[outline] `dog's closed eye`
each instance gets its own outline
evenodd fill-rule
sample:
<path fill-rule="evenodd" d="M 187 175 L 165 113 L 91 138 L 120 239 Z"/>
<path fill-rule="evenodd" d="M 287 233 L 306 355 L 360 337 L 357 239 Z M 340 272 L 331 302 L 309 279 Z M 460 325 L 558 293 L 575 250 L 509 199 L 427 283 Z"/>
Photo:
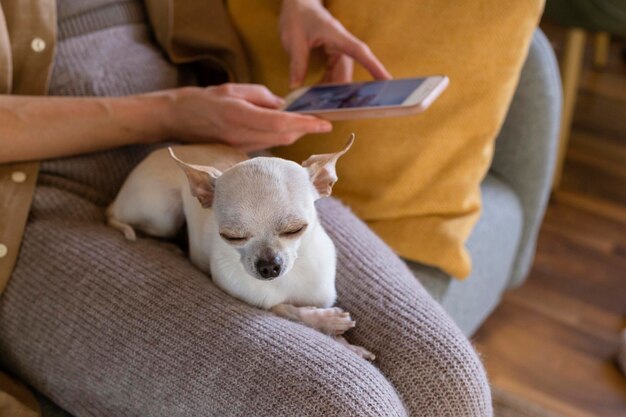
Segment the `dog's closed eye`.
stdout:
<path fill-rule="evenodd" d="M 303 233 L 305 229 L 306 229 L 308 225 L 306 224 L 303 224 L 289 228 L 281 233 L 280 234 L 281 237 L 295 237 Z"/>
<path fill-rule="evenodd" d="M 249 240 L 249 236 L 242 236 L 225 233 L 221 232 L 220 235 L 223 239 L 230 243 L 235 244 L 240 244 L 244 243 Z"/>

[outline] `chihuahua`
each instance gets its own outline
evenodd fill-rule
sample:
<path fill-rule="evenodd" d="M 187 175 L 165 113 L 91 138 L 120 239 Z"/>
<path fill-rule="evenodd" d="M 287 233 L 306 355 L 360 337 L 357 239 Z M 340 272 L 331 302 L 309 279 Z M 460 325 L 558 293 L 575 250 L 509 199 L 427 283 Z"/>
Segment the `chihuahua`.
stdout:
<path fill-rule="evenodd" d="M 242 153 L 224 145 L 192 145 L 164 148 L 154 151 L 132 171 L 107 211 L 108 224 L 124 233 L 126 239 L 135 240 L 137 230 L 153 236 L 166 238 L 175 236 L 186 222 L 188 232 L 190 260 L 195 266 L 211 276 L 216 285 L 234 297 L 288 319 L 299 322 L 329 335 L 362 357 L 373 361 L 374 355 L 362 347 L 349 344 L 341 335 L 356 324 L 347 312 L 332 306 L 336 299 L 335 279 L 336 269 L 336 254 L 334 245 L 320 223 L 314 203 L 317 199 L 330 195 L 336 179 L 335 163 L 353 145 L 354 133 L 344 149 L 337 153 L 314 155 L 301 164 L 274 157 L 258 157 L 249 159 Z"/>

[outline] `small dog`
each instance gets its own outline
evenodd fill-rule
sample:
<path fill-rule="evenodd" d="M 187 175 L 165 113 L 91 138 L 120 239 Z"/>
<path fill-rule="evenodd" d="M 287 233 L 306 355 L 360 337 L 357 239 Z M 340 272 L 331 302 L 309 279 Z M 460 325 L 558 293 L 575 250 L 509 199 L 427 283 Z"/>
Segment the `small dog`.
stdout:
<path fill-rule="evenodd" d="M 194 265 L 211 276 L 216 285 L 234 297 L 288 319 L 301 322 L 331 336 L 362 357 L 371 360 L 375 358 L 373 354 L 360 346 L 351 345 L 340 335 L 356 325 L 347 312 L 332 306 L 336 299 L 335 279 L 336 267 L 335 246 L 320 224 L 314 203 L 318 198 L 329 196 L 336 180 L 335 163 L 348 150 L 355 139 L 353 134 L 344 149 L 337 153 L 313 155 L 301 165 L 280 158 L 268 157 L 247 158 L 245 154 L 223 145 L 197 145 L 179 146 L 154 151 L 132 171 L 107 211 L 108 224 L 122 231 L 128 240 L 136 240 L 135 229 L 156 237 L 175 237 L 186 221 L 188 232 L 190 259 Z"/>

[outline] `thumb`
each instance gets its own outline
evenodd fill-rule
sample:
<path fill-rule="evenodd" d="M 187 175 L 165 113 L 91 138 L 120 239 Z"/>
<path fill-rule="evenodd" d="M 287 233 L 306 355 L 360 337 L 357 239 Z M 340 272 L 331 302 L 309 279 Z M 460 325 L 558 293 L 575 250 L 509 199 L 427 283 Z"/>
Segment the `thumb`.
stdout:
<path fill-rule="evenodd" d="M 290 46 L 289 52 L 290 58 L 290 70 L 289 85 L 291 89 L 301 86 L 305 78 L 308 66 L 309 55 L 310 51 L 306 41 L 303 37 L 299 39 L 294 39 Z"/>

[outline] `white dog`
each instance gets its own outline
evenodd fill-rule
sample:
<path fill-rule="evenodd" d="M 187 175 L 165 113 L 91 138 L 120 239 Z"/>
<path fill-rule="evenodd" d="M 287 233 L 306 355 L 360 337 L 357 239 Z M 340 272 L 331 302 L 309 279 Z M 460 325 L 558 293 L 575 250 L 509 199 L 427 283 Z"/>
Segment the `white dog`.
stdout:
<path fill-rule="evenodd" d="M 311 156 L 302 165 L 279 158 L 261 157 L 249 159 L 243 154 L 225 145 L 200 145 L 178 146 L 153 152 L 132 171 L 107 212 L 108 224 L 124 232 L 127 239 L 135 240 L 135 229 L 154 236 L 169 237 L 175 236 L 186 221 L 188 232 L 190 257 L 193 264 L 211 276 L 215 284 L 234 297 L 292 320 L 296 320 L 330 335 L 364 358 L 374 360 L 374 355 L 361 347 L 348 344 L 340 335 L 356 325 L 347 312 L 332 306 L 336 299 L 335 281 L 336 265 L 335 247 L 319 221 L 314 203 L 319 197 L 329 196 L 336 180 L 335 163 L 350 147 L 355 139 L 353 134 L 346 146 L 341 152 Z"/>

